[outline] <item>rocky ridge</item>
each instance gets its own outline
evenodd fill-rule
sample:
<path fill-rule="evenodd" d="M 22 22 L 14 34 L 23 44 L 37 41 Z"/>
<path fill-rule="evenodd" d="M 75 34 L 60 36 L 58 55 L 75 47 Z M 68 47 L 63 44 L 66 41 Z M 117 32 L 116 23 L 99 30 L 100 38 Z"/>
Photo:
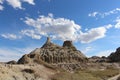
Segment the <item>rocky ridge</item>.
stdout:
<path fill-rule="evenodd" d="M 25 54 L 23 57 L 18 60 L 18 64 L 35 64 L 35 63 L 39 64 L 48 63 L 46 64 L 54 65 L 58 67 L 62 68 L 66 70 L 72 70 L 80 67 L 80 63 L 86 62 L 87 61 L 87 57 L 80 51 L 76 49 L 74 45 L 73 46 L 72 41 L 64 41 L 63 46 L 60 46 L 55 44 L 50 41 L 50 38 L 47 38 L 47 40 L 45 44 L 40 48 L 37 48 L 29 54 Z"/>
<path fill-rule="evenodd" d="M 113 52 L 108 56 L 109 62 L 120 62 L 120 47 L 118 48 L 117 48 L 115 52 Z"/>
<path fill-rule="evenodd" d="M 47 38 L 47 40 L 45 44 L 40 48 L 37 48 L 28 54 L 23 55 L 17 62 L 13 60 L 6 63 L 0 63 L 0 80 L 119 80 L 120 70 L 120 48 L 117 48 L 115 53 L 114 51 L 110 56 L 107 57 L 103 56 L 101 57 L 95 56 L 88 58 L 78 50 L 76 48 L 72 43 L 72 41 L 64 41 L 63 45 L 61 46 L 55 44 L 50 41 L 50 38 Z"/>

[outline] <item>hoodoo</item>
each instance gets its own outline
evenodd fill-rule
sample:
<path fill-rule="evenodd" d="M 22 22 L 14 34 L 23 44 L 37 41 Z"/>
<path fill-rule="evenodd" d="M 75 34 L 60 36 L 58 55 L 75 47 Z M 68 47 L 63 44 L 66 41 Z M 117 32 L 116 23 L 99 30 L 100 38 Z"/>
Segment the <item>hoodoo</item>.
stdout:
<path fill-rule="evenodd" d="M 72 41 L 64 41 L 63 46 L 64 47 L 74 50 L 77 50 L 73 44 L 72 45 Z"/>
<path fill-rule="evenodd" d="M 68 64 L 71 64 L 72 66 L 72 63 L 75 69 L 74 63 L 76 66 L 76 63 L 78 68 L 80 65 L 77 65 L 81 63 L 81 62 L 85 62 L 87 60 L 86 56 L 82 53 L 80 52 L 82 51 L 77 50 L 73 44 L 72 45 L 72 41 L 65 41 L 63 44 L 63 46 L 60 46 L 55 44 L 51 42 L 49 37 L 48 36 L 47 40 L 44 45 L 40 48 L 35 49 L 35 50 L 28 54 L 26 54 L 21 58 L 18 60 L 18 63 L 21 64 L 26 64 L 24 63 L 30 64 L 39 63 L 37 64 L 46 63 L 53 65 L 61 66 L 62 65 L 63 67 L 63 64 L 65 68 L 66 64 L 69 68 Z"/>

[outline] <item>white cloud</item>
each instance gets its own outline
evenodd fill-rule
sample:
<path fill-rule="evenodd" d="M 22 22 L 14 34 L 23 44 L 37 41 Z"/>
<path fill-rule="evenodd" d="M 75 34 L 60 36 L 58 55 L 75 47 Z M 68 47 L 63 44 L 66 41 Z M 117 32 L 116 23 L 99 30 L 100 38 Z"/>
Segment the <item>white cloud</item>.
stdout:
<path fill-rule="evenodd" d="M 34 30 L 22 30 L 21 32 L 22 34 L 28 36 L 33 38 L 31 39 L 41 39 L 41 36 L 36 34 Z"/>
<path fill-rule="evenodd" d="M 116 21 L 118 23 L 115 24 L 115 28 L 120 29 L 120 18 L 117 18 Z"/>
<path fill-rule="evenodd" d="M 117 9 L 114 9 L 110 11 L 102 13 L 100 12 L 94 11 L 96 12 L 90 13 L 87 15 L 90 17 L 99 17 L 104 18 L 106 16 L 113 15 L 111 14 L 116 14 L 120 12 L 120 8 L 115 8 Z"/>
<path fill-rule="evenodd" d="M 107 29 L 109 29 L 113 27 L 113 25 L 110 24 L 103 26 Z"/>
<path fill-rule="evenodd" d="M 105 37 L 105 35 L 106 31 L 107 31 L 105 27 L 99 27 L 97 28 L 93 28 L 86 32 L 85 33 L 81 32 L 80 37 L 79 37 L 82 43 L 89 43 L 98 39 Z"/>
<path fill-rule="evenodd" d="M 107 57 L 108 56 L 113 52 L 115 51 L 113 50 L 105 50 L 107 51 L 102 51 L 97 53 L 96 56 L 101 56 L 99 57 L 106 56 Z"/>
<path fill-rule="evenodd" d="M 53 14 L 51 13 L 48 14 L 49 17 L 53 17 Z"/>
<path fill-rule="evenodd" d="M 0 6 L 0 10 L 1 12 L 4 8 L 1 4 Z"/>
<path fill-rule="evenodd" d="M 26 17 L 26 20 L 23 21 L 32 28 L 33 28 L 32 34 L 33 33 L 34 35 L 45 36 L 49 36 L 53 38 L 54 39 L 68 40 L 77 41 L 81 41 L 83 43 L 89 43 L 98 39 L 105 37 L 105 33 L 107 32 L 107 29 L 111 28 L 113 25 L 110 24 L 102 26 L 103 27 L 92 28 L 86 31 L 87 32 L 82 32 L 81 30 L 81 26 L 77 24 L 72 20 L 67 19 L 63 18 L 55 18 L 54 19 L 53 14 L 49 14 L 48 16 L 43 16 L 43 15 L 39 17 L 36 19 L 34 19 Z M 27 36 L 29 36 L 33 38 L 32 35 L 28 34 L 30 35 L 27 34 Z M 27 30 L 28 31 L 24 33 L 26 34 L 29 31 L 31 30 Z"/>
<path fill-rule="evenodd" d="M 33 27 L 35 31 L 36 33 L 37 31 L 37 34 L 44 36 L 46 36 L 51 35 L 49 36 L 56 38 L 56 39 L 67 40 L 65 39 L 75 40 L 77 36 L 78 35 L 76 35 L 81 28 L 79 25 L 75 24 L 76 23 L 72 20 L 67 19 L 63 18 L 56 18 L 58 19 L 53 18 L 53 16 L 54 15 L 50 14 L 46 17 L 47 16 L 41 16 L 35 20 L 36 19 L 28 18 L 28 16 L 24 22 L 28 25 Z"/>
<path fill-rule="evenodd" d="M 22 9 L 21 1 L 19 0 L 6 0 L 10 6 L 11 5 L 13 8 L 17 8 Z"/>
<path fill-rule="evenodd" d="M 96 15 L 100 14 L 98 12 L 94 12 L 87 15 L 91 17 L 96 17 Z"/>
<path fill-rule="evenodd" d="M 23 1 L 24 2 L 27 2 L 28 4 L 35 5 L 34 0 L 0 0 L 1 8 L 0 6 L 1 9 L 0 10 L 3 10 L 3 3 L 5 3 L 6 2 L 14 8 L 17 9 L 24 9 L 22 6 Z"/>
<path fill-rule="evenodd" d="M 102 26 L 103 27 L 100 27 L 88 29 L 86 30 L 88 31 L 84 32 L 81 30 L 81 26 L 77 24 L 72 20 L 63 18 L 54 18 L 53 14 L 48 14 L 48 16 L 43 16 L 45 15 L 40 16 L 36 19 L 34 19 L 26 17 L 26 20 L 22 19 L 28 26 L 32 26 L 28 28 L 20 31 L 19 36 L 12 34 L 1 34 L 2 37 L 13 40 L 18 39 L 20 39 L 24 37 L 22 36 L 27 36 L 32 38 L 33 39 L 41 39 L 42 36 L 49 36 L 53 39 L 61 40 L 65 40 L 80 41 L 82 43 L 89 43 L 101 38 L 105 37 L 105 35 L 108 29 L 114 26 L 110 24 Z"/>
<path fill-rule="evenodd" d="M 86 31 L 88 32 L 82 32 L 82 30 L 79 36 L 79 40 L 82 42 L 80 43 L 89 43 L 101 38 L 105 37 L 105 33 L 108 32 L 106 31 L 114 26 L 110 24 L 106 25 L 105 25 L 101 27 L 93 28 L 89 30 Z"/>
<path fill-rule="evenodd" d="M 30 4 L 35 5 L 34 0 L 23 0 L 23 2 L 26 2 Z"/>
<path fill-rule="evenodd" d="M 87 47 L 85 47 L 85 48 L 81 50 L 84 54 L 86 54 L 94 49 L 92 48 L 94 47 L 89 46 Z"/>
<path fill-rule="evenodd" d="M 1 34 L 2 37 L 8 39 L 13 40 L 22 38 L 20 37 L 22 36 L 18 36 L 14 34 L 8 34 L 10 33 L 6 34 Z"/>

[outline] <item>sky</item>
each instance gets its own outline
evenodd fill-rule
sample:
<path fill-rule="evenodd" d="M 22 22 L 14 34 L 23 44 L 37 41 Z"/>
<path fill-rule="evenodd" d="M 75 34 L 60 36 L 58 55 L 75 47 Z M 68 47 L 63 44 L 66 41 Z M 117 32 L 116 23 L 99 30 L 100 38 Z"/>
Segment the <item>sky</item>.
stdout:
<path fill-rule="evenodd" d="M 108 56 L 110 53 L 115 52 L 116 48 L 120 47 L 120 38 L 119 34 L 120 30 L 120 0 L 0 0 L 0 61 L 18 60 L 22 55 L 27 54 L 36 48 L 40 48 L 45 42 L 46 41 L 46 37 L 50 37 L 53 43 L 63 46 L 62 45 L 64 40 L 71 40 L 78 50 L 82 51 L 87 57 L 96 56 Z"/>

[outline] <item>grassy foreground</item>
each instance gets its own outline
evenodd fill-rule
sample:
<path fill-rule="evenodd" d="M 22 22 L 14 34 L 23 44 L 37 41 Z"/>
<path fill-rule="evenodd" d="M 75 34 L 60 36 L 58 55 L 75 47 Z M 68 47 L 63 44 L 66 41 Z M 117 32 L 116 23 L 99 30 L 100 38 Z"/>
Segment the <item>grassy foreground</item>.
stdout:
<path fill-rule="evenodd" d="M 96 71 L 88 70 L 81 70 L 77 71 L 74 73 L 62 72 L 58 74 L 57 74 L 51 79 L 54 80 L 107 80 L 107 79 L 116 75 L 119 74 L 119 70 L 117 69 L 108 69 L 104 70 L 94 70 Z"/>

